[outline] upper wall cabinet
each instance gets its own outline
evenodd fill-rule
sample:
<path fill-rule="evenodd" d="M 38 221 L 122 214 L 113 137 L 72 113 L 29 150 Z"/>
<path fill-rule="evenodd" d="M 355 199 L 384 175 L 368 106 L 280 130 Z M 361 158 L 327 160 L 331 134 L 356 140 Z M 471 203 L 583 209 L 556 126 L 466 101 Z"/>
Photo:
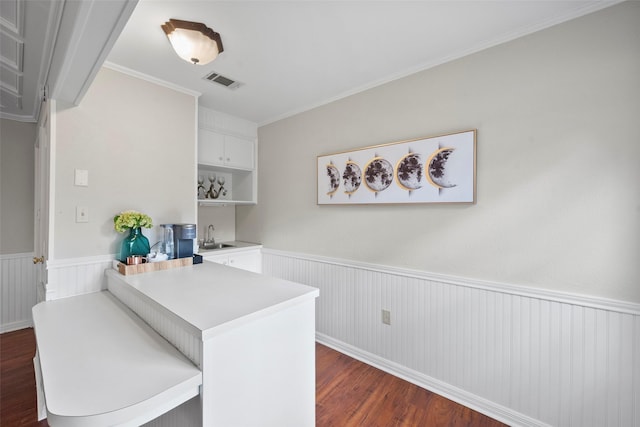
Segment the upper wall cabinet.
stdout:
<path fill-rule="evenodd" d="M 256 162 L 257 142 L 257 124 L 199 106 L 198 143 L 198 168 L 199 180 L 204 180 L 204 190 L 199 190 L 198 200 L 200 205 L 241 204 L 257 204 L 257 166 Z M 220 186 L 220 178 L 224 183 L 224 191 L 215 190 Z M 210 182 L 215 176 L 216 182 Z"/>
<path fill-rule="evenodd" d="M 226 135 L 202 128 L 199 129 L 198 158 L 199 164 L 211 166 L 219 166 L 249 170 L 254 169 L 254 157 L 255 145 L 254 141 L 229 135 Z"/>

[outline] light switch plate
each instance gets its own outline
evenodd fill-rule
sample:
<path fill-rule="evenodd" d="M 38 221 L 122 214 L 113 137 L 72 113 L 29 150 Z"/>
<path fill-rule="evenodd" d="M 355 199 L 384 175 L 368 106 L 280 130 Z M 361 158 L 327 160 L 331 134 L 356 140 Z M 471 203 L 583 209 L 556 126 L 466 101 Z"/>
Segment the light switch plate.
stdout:
<path fill-rule="evenodd" d="M 76 223 L 84 223 L 89 222 L 89 216 L 88 207 L 84 206 L 77 206 L 76 209 Z"/>
<path fill-rule="evenodd" d="M 88 186 L 88 170 L 76 169 L 75 170 L 75 180 L 74 182 L 76 186 Z"/>

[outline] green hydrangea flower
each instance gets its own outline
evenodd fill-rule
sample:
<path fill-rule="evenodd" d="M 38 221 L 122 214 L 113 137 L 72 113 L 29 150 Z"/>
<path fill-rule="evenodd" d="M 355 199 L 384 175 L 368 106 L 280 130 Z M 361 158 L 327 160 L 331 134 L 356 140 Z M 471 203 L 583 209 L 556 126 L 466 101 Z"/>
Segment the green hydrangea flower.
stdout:
<path fill-rule="evenodd" d="M 142 227 L 147 228 L 152 228 L 153 226 L 152 219 L 147 215 L 134 210 L 129 210 L 121 212 L 114 217 L 114 229 L 119 232 L 124 232 L 132 228 Z"/>

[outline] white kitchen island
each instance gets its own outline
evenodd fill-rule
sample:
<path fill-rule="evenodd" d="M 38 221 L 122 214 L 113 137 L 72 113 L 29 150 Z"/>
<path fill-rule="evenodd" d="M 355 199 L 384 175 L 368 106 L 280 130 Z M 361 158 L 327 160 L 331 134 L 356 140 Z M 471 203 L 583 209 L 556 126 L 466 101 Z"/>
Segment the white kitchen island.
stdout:
<path fill-rule="evenodd" d="M 315 299 L 320 292 L 315 288 L 210 262 L 192 266 L 125 277 L 114 270 L 106 271 L 108 290 L 177 348 L 202 370 L 202 384 L 199 405 L 187 405 L 191 412 L 195 406 L 201 413 L 202 425 L 231 427 L 290 426 L 315 426 Z"/>

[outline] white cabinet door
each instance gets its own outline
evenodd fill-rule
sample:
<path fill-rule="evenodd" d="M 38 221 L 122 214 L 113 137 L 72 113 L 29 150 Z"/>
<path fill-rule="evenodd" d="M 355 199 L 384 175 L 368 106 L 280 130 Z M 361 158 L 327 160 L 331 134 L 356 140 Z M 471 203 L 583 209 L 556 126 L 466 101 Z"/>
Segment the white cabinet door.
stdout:
<path fill-rule="evenodd" d="M 225 162 L 228 167 L 232 167 L 246 169 L 254 169 L 254 142 L 251 140 L 225 135 Z"/>
<path fill-rule="evenodd" d="M 224 166 L 225 154 L 225 136 L 205 129 L 199 128 L 198 159 L 198 163 L 208 165 L 213 165 Z"/>
<path fill-rule="evenodd" d="M 235 252 L 231 254 L 226 254 L 203 256 L 203 260 L 214 262 L 232 267 L 254 272 L 261 273 L 261 254 L 260 250 L 254 250 L 256 249 L 239 252 Z"/>
<path fill-rule="evenodd" d="M 228 265 L 228 255 L 220 255 L 216 256 L 203 256 L 204 261 L 211 261 L 219 264 Z"/>
<path fill-rule="evenodd" d="M 231 168 L 253 170 L 254 141 L 229 135 L 225 135 L 205 129 L 200 128 L 198 131 L 198 163 L 205 165 L 223 166 Z"/>
<path fill-rule="evenodd" d="M 229 266 L 241 269 L 258 273 L 261 273 L 261 253 L 257 250 L 237 253 L 235 253 L 229 256 Z"/>

